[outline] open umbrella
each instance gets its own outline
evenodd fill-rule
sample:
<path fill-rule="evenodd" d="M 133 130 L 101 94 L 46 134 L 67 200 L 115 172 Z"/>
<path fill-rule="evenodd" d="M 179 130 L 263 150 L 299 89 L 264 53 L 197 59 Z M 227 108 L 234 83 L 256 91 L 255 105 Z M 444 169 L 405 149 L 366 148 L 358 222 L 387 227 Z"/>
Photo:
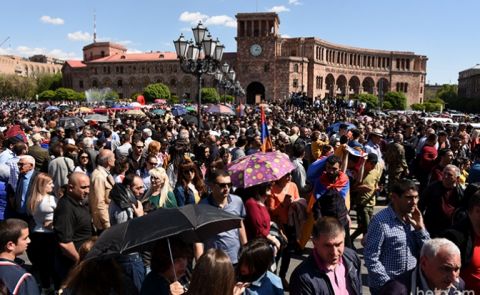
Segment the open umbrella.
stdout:
<path fill-rule="evenodd" d="M 248 188 L 260 184 L 277 180 L 293 170 L 295 167 L 286 154 L 279 152 L 257 152 L 257 153 L 238 159 L 229 165 L 228 170 L 230 173 L 233 185 L 240 188 Z"/>
<path fill-rule="evenodd" d="M 216 105 L 212 105 L 208 106 L 205 110 L 205 112 L 214 114 L 231 115 L 235 115 L 235 112 L 229 107 L 225 105 L 217 104 Z"/>
<path fill-rule="evenodd" d="M 78 110 L 78 112 L 83 113 L 93 113 L 93 109 L 86 107 L 80 107 Z"/>
<path fill-rule="evenodd" d="M 45 109 L 47 111 L 59 111 L 60 109 L 56 106 L 50 106 Z"/>
<path fill-rule="evenodd" d="M 105 115 L 97 114 L 91 114 L 93 115 L 89 115 L 85 116 L 84 120 L 85 122 L 94 121 L 98 122 L 105 123 L 109 121 L 109 117 Z"/>
<path fill-rule="evenodd" d="M 187 106 L 185 109 L 190 112 L 195 112 L 197 111 L 197 107 L 195 106 Z"/>
<path fill-rule="evenodd" d="M 131 103 L 127 106 L 134 108 L 140 108 L 142 105 L 138 102 L 133 102 Z"/>
<path fill-rule="evenodd" d="M 179 105 L 172 107 L 172 114 L 175 116 L 182 116 L 188 113 L 187 109 L 183 106 Z"/>
<path fill-rule="evenodd" d="M 161 109 L 156 109 L 152 111 L 152 113 L 158 115 L 163 116 L 166 112 L 165 110 Z"/>
<path fill-rule="evenodd" d="M 354 124 L 345 122 L 346 123 L 341 122 L 337 122 L 329 126 L 326 130 L 329 133 L 334 132 L 338 132 L 341 124 L 346 124 L 348 130 L 353 129 L 357 128 L 356 127 Z"/>
<path fill-rule="evenodd" d="M 63 117 L 59 119 L 59 126 L 64 128 L 67 129 L 76 129 L 85 126 L 85 122 L 78 117 Z"/>
<path fill-rule="evenodd" d="M 184 121 L 186 121 L 188 123 L 193 123 L 193 124 L 198 126 L 198 118 L 195 116 L 187 114 L 182 117 Z"/>
<path fill-rule="evenodd" d="M 144 113 L 140 110 L 129 110 L 124 113 L 125 115 L 138 116 L 142 117 L 146 116 L 145 113 Z"/>
<path fill-rule="evenodd" d="M 160 208 L 146 215 L 112 227 L 103 232 L 100 236 L 92 250 L 95 250 L 94 255 L 101 255 L 114 253 L 114 252 L 123 254 L 135 252 L 150 248 L 159 240 L 170 237 L 177 236 L 186 242 L 199 242 L 204 241 L 219 233 L 240 227 L 242 218 L 219 209 L 213 206 L 201 204 L 195 205 L 190 204 L 179 208 Z"/>
<path fill-rule="evenodd" d="M 154 102 L 158 104 L 167 104 L 167 100 L 165 99 L 155 99 Z"/>

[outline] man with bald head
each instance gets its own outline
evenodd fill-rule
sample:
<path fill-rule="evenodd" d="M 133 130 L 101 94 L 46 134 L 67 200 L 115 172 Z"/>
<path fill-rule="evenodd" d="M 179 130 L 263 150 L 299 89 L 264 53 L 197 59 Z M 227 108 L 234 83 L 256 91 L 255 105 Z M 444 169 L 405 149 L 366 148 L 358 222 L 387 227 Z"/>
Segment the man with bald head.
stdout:
<path fill-rule="evenodd" d="M 54 215 L 53 225 L 58 242 L 58 246 L 55 261 L 55 289 L 58 289 L 70 270 L 80 259 L 78 251 L 82 244 L 92 236 L 93 232 L 91 220 L 91 215 L 86 201 L 90 191 L 90 179 L 86 174 L 79 172 L 75 172 L 70 175 L 65 196 L 59 199 Z"/>
<path fill-rule="evenodd" d="M 91 183 L 89 199 L 89 203 L 94 225 L 96 229 L 99 233 L 110 227 L 109 213 L 108 210 L 110 202 L 110 192 L 115 183 L 110 171 L 115 165 L 115 154 L 110 150 L 104 149 L 99 152 L 97 159 L 97 168 L 92 172 L 91 179 Z"/>

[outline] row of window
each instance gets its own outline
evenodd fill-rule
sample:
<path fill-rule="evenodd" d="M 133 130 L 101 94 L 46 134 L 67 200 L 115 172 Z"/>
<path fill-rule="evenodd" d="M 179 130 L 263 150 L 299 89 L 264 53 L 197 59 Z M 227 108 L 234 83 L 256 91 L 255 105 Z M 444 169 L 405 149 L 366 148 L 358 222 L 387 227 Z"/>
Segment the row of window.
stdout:
<path fill-rule="evenodd" d="M 115 73 L 119 74 L 128 73 L 126 74 L 145 73 L 147 74 L 152 73 L 178 73 L 178 66 L 173 64 L 169 65 L 165 65 L 147 66 L 136 66 L 132 65 L 126 66 L 115 66 Z M 111 66 L 103 66 L 101 67 L 92 67 L 92 73 L 96 75 L 100 73 L 105 74 L 111 74 Z"/>
<path fill-rule="evenodd" d="M 177 80 L 175 79 L 171 79 L 169 84 L 168 85 L 172 87 L 178 86 L 177 85 Z M 119 79 L 118 81 L 117 79 L 116 85 L 119 89 L 120 88 L 124 86 L 123 80 Z M 92 83 L 92 87 L 96 88 L 100 86 L 97 80 L 93 80 Z M 183 84 L 187 88 L 191 86 L 191 82 L 189 80 L 185 80 Z M 83 80 L 79 80 L 79 88 L 84 89 L 84 82 Z M 164 83 L 162 79 L 158 79 L 157 78 L 156 83 Z M 136 82 L 135 81 L 131 81 L 129 85 L 133 87 Z M 144 81 L 145 83 L 143 84 L 148 84 L 151 82 L 149 81 Z M 109 83 L 103 83 L 104 85 L 102 86 L 113 86 L 111 85 L 105 85 Z"/>

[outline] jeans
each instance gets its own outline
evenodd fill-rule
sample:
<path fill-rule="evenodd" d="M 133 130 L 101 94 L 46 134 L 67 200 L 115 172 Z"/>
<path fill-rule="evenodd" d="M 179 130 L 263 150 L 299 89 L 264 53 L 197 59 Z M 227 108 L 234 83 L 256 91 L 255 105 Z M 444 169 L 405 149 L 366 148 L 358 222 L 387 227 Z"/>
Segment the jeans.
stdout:
<path fill-rule="evenodd" d="M 123 255 L 117 258 L 117 262 L 121 265 L 125 273 L 132 281 L 135 286 L 138 290 L 140 292 L 143 281 L 146 275 L 145 265 L 144 267 L 143 261 L 139 253 L 132 253 L 127 255 Z"/>

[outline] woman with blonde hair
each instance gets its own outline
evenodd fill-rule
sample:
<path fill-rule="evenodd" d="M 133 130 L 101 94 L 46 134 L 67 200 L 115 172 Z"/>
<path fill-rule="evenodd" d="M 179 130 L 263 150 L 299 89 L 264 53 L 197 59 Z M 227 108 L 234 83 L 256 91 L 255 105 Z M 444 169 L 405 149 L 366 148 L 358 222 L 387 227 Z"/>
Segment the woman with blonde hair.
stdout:
<path fill-rule="evenodd" d="M 39 173 L 37 177 L 34 179 L 31 197 L 27 200 L 27 211 L 32 215 L 35 224 L 30 236 L 31 242 L 27 250 L 29 258 L 32 262 L 33 268 L 38 270 L 42 287 L 46 292 L 50 287 L 50 283 L 53 282 L 54 258 L 54 250 L 56 247 L 56 241 L 55 234 L 53 230 L 53 214 L 57 204 L 57 200 L 52 194 L 54 186 L 52 178 L 47 173 Z"/>
<path fill-rule="evenodd" d="M 177 207 L 177 203 L 169 181 L 169 179 L 164 168 L 159 167 L 149 170 L 151 185 L 143 199 L 142 204 L 144 207 L 144 211 L 147 213 L 154 210 L 158 208 L 173 208 Z"/>

